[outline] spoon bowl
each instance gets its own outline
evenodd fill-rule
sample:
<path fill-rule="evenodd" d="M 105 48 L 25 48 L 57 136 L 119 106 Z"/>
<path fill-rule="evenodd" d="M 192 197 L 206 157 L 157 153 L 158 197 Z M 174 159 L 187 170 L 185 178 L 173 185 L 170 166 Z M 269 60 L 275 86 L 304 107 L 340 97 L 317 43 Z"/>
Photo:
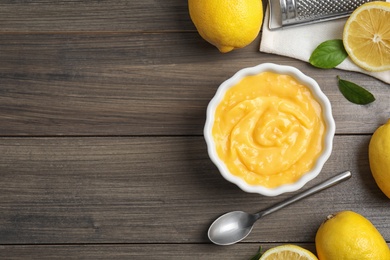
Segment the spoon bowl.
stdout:
<path fill-rule="evenodd" d="M 255 214 L 251 214 L 241 211 L 234 211 L 224 214 L 216 220 L 210 227 L 208 233 L 208 237 L 213 239 L 212 242 L 219 245 L 230 245 L 242 240 L 243 239 L 248 236 L 252 229 L 254 224 L 258 219 Z M 237 240 L 239 236 L 242 239 Z"/>
<path fill-rule="evenodd" d="M 348 170 L 331 178 L 307 190 L 297 194 L 266 209 L 254 214 L 247 213 L 242 211 L 232 211 L 221 216 L 213 222 L 208 231 L 208 236 L 211 242 L 218 245 L 230 245 L 239 242 L 248 236 L 252 229 L 255 222 L 262 217 L 274 212 L 282 208 L 309 196 L 339 183 L 350 178 L 351 174 Z"/>

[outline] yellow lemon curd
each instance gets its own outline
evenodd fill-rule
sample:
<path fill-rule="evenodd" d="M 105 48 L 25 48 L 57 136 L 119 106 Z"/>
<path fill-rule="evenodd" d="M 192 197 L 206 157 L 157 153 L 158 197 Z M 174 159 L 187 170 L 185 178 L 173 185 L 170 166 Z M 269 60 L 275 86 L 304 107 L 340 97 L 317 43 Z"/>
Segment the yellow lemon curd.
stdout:
<path fill-rule="evenodd" d="M 212 133 L 215 142 L 217 153 L 232 174 L 241 178 L 251 185 L 260 185 L 265 187 L 272 188 L 295 182 L 313 167 L 323 148 L 323 143 L 325 127 L 321 106 L 311 92 L 309 88 L 299 82 L 291 76 L 268 72 L 264 72 L 256 75 L 244 77 L 240 82 L 229 89 L 216 109 Z"/>

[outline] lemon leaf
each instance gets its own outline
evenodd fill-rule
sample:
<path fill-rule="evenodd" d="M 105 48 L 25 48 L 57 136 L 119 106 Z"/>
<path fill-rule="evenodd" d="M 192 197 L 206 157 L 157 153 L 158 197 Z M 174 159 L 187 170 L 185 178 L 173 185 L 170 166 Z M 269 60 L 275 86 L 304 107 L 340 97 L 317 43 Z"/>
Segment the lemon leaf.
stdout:
<path fill-rule="evenodd" d="M 344 80 L 337 76 L 339 89 L 340 91 L 346 99 L 353 103 L 363 105 L 368 104 L 376 100 L 372 93 L 360 86 L 352 82 Z"/>
<path fill-rule="evenodd" d="M 344 47 L 342 39 L 335 39 L 333 40 L 328 40 L 324 42 L 317 46 L 311 55 L 309 59 L 310 64 L 314 66 L 319 68 L 328 69 L 333 68 L 340 64 L 348 55 Z"/>
<path fill-rule="evenodd" d="M 257 255 L 255 255 L 249 260 L 259 260 L 262 254 L 262 247 L 260 246 L 256 254 Z"/>

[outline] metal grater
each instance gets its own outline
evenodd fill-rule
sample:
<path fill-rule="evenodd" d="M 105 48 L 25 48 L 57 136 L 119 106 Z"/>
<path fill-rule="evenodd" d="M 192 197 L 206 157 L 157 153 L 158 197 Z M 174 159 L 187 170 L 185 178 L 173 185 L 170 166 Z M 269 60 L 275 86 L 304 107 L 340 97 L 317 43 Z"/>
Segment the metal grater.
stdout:
<path fill-rule="evenodd" d="M 372 0 L 269 0 L 270 12 L 269 26 L 270 30 L 276 29 L 288 26 L 294 26 L 319 22 L 341 18 L 348 16 L 358 7 L 364 3 L 374 1 Z"/>

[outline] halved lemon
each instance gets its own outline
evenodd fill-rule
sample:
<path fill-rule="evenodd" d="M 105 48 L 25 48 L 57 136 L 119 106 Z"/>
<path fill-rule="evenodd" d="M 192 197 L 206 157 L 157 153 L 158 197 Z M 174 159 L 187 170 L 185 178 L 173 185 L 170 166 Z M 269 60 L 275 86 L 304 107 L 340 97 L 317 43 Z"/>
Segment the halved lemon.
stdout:
<path fill-rule="evenodd" d="M 384 71 L 390 69 L 390 2 L 382 2 L 377 1 L 364 4 L 357 8 L 348 19 L 344 27 L 343 36 L 343 43 L 346 50 L 353 62 L 360 67 L 368 71 Z"/>
<path fill-rule="evenodd" d="M 283 245 L 274 247 L 264 252 L 264 253 L 259 260 L 278 260 L 282 259 L 297 260 L 318 260 L 318 259 L 313 253 L 308 250 L 296 245 L 286 244 L 288 245 Z"/>

